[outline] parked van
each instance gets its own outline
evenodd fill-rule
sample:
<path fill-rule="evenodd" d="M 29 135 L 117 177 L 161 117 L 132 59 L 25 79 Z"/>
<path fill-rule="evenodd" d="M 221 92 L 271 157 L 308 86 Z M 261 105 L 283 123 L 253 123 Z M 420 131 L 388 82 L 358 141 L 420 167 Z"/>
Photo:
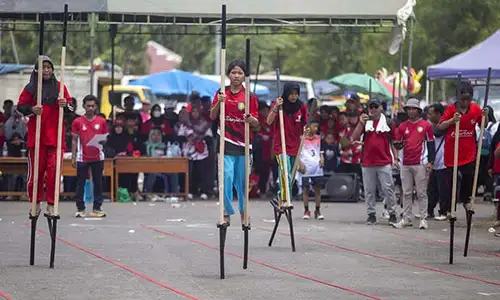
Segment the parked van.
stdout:
<path fill-rule="evenodd" d="M 284 75 L 280 75 L 280 87 L 278 92 L 276 76 L 274 72 L 267 72 L 269 73 L 259 74 L 257 78 L 257 84 L 266 86 L 270 91 L 269 95 L 264 99 L 259 97 L 259 101 L 265 101 L 269 106 L 278 96 L 281 96 L 285 84 L 293 82 L 298 84 L 300 88 L 300 101 L 306 101 L 311 98 L 315 97 L 313 85 L 313 80 L 309 78 L 300 77 Z M 251 83 L 256 80 L 256 75 L 254 74 L 250 76 Z"/>

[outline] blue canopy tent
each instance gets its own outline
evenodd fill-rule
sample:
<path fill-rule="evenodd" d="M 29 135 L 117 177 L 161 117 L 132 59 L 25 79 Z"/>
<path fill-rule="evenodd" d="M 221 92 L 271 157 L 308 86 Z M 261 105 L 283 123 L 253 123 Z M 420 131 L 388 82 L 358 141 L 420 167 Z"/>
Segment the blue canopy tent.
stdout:
<path fill-rule="evenodd" d="M 140 85 L 149 87 L 155 95 L 162 95 L 166 96 L 175 95 L 188 95 L 195 91 L 199 93 L 201 97 L 208 97 L 212 98 L 220 87 L 218 82 L 203 76 L 199 76 L 189 72 L 178 70 L 172 70 L 170 71 L 162 72 L 145 76 L 138 79 L 130 80 L 129 85 Z M 269 94 L 269 90 L 265 87 L 257 84 L 256 95 L 260 96 Z M 252 83 L 252 90 L 254 86 Z"/>
<path fill-rule="evenodd" d="M 491 78 L 500 78 L 500 61 L 499 57 L 500 49 L 500 29 L 498 31 L 480 43 L 476 45 L 467 51 L 452 57 L 442 63 L 430 66 L 427 69 L 427 76 L 429 80 L 442 79 L 448 79 L 457 78 L 457 74 L 460 72 L 463 78 L 476 79 L 483 79 L 487 77 L 488 68 L 491 67 L 492 71 Z"/>
<path fill-rule="evenodd" d="M 33 68 L 34 65 L 30 65 L 12 64 L 0 64 L 0 75 L 7 74 L 13 72 L 18 72 L 28 68 Z"/>
<path fill-rule="evenodd" d="M 174 95 L 188 95 L 195 91 L 199 93 L 201 97 L 213 97 L 219 86 L 216 82 L 202 78 L 191 73 L 179 70 L 172 70 L 170 71 L 162 72 L 149 75 L 129 81 L 129 85 L 138 85 L 150 87 L 154 94 L 167 96 Z"/>

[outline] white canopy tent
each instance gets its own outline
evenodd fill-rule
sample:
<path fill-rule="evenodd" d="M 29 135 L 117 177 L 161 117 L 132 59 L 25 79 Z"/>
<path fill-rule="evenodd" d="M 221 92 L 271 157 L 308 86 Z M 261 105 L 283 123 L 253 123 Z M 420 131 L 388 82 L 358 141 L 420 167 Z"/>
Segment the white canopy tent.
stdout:
<path fill-rule="evenodd" d="M 68 4 L 71 14 L 71 21 L 86 22 L 89 18 L 89 14 L 94 13 L 98 15 L 98 21 L 110 23 L 165 24 L 218 24 L 220 17 L 221 5 L 226 4 L 227 8 L 228 26 L 235 25 L 264 26 L 275 25 L 288 26 L 292 25 L 323 26 L 368 26 L 372 27 L 381 26 L 388 22 L 391 27 L 397 22 L 398 10 L 404 7 L 408 0 L 386 0 L 382 1 L 364 0 L 316 0 L 300 1 L 280 0 L 254 0 L 250 1 L 232 0 L 145 0 L 141 1 L 133 0 L 17 0 L 0 0 L 0 18 L 6 21 L 12 20 L 23 21 L 37 21 L 38 14 L 42 13 L 49 14 L 48 21 L 60 22 L 64 4 Z"/>

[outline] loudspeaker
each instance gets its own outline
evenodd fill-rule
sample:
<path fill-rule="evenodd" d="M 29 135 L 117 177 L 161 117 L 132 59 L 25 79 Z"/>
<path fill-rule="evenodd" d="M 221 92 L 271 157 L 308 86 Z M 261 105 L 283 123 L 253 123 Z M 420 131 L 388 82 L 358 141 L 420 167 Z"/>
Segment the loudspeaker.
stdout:
<path fill-rule="evenodd" d="M 329 176 L 326 180 L 325 188 L 321 192 L 322 198 L 322 202 L 358 202 L 359 198 L 360 188 L 360 180 L 358 174 L 354 173 L 334 173 Z"/>

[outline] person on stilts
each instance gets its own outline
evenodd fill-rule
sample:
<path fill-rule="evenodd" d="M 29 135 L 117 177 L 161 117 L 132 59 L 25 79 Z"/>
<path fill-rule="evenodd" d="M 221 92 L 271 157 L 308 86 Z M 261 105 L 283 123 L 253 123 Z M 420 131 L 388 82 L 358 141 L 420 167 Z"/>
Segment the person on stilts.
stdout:
<path fill-rule="evenodd" d="M 218 193 L 224 193 L 224 222 L 229 224 L 231 215 L 236 214 L 232 205 L 233 197 L 233 187 L 236 189 L 238 201 L 238 209 L 240 213 L 242 225 L 244 221 L 245 181 L 245 122 L 249 123 L 251 127 L 251 131 L 256 131 L 259 129 L 258 112 L 258 100 L 254 94 L 250 94 L 250 100 L 249 115 L 245 116 L 245 87 L 242 85 L 245 79 L 246 63 L 240 60 L 236 60 L 229 64 L 227 71 L 230 81 L 230 86 L 226 87 L 224 93 L 218 92 L 215 96 L 211 106 L 210 117 L 213 121 L 219 119 L 219 110 L 222 102 L 225 108 L 225 135 L 224 139 L 225 143 L 224 160 L 224 190 Z M 218 129 L 219 141 L 221 143 L 220 132 Z M 252 144 L 250 140 L 250 149 Z"/>
<path fill-rule="evenodd" d="M 39 215 L 41 211 L 40 206 L 44 193 L 47 204 L 47 215 L 54 215 L 55 182 L 60 179 L 56 178 L 57 148 L 57 134 L 59 114 L 59 107 L 65 107 L 68 111 L 73 111 L 72 99 L 68 92 L 66 87 L 64 87 L 64 98 L 59 98 L 60 83 L 54 75 L 54 66 L 52 60 L 47 56 L 43 56 L 43 69 L 41 73 L 43 77 L 42 86 L 42 106 L 36 105 L 37 91 L 38 86 L 37 79 L 39 72 L 37 62 L 30 76 L 30 81 L 25 87 L 21 93 L 18 100 L 17 110 L 25 116 L 29 116 L 27 144 L 28 152 L 28 194 L 30 201 L 33 199 L 33 183 L 35 147 L 36 123 L 36 115 L 41 115 L 40 145 L 39 156 L 37 196 L 37 203 L 35 215 Z M 61 144 L 64 150 L 66 145 L 64 136 L 63 134 Z"/>
<path fill-rule="evenodd" d="M 481 121 L 483 114 L 486 118 L 486 122 L 488 122 L 488 109 L 483 109 L 477 104 L 472 101 L 473 93 L 473 86 L 468 82 L 462 82 L 460 85 L 459 98 L 457 102 L 447 107 L 442 117 L 438 128 L 446 132 L 444 146 L 444 163 L 447 168 L 447 180 L 444 184 L 452 187 L 452 180 L 454 161 L 454 140 L 455 124 L 459 122 L 459 139 L 458 166 L 459 177 L 457 191 L 457 200 L 461 202 L 465 209 L 468 211 L 474 176 L 476 153 L 476 127 Z M 447 213 L 450 218 L 452 209 L 451 204 L 449 200 L 449 207 L 443 209 L 443 213 Z M 451 193 L 447 198 L 452 199 Z"/>
<path fill-rule="evenodd" d="M 277 98 L 272 105 L 271 111 L 268 116 L 267 123 L 272 126 L 273 137 L 274 145 L 273 149 L 279 166 L 278 186 L 277 195 L 277 199 L 275 199 L 279 206 L 285 207 L 289 206 L 287 201 L 292 199 L 286 199 L 286 194 L 283 187 L 285 181 L 283 177 L 288 175 L 289 191 L 292 191 L 293 178 L 291 178 L 292 170 L 296 160 L 299 150 L 301 141 L 301 137 L 308 120 L 308 112 L 306 104 L 299 100 L 300 90 L 299 85 L 294 83 L 285 84 L 282 96 Z M 283 109 L 284 125 L 285 131 L 286 153 L 286 157 L 282 157 L 282 147 L 280 135 L 280 123 L 278 120 L 278 112 L 281 105 Z M 288 170 L 283 170 L 283 159 L 287 159 L 287 164 Z"/>

